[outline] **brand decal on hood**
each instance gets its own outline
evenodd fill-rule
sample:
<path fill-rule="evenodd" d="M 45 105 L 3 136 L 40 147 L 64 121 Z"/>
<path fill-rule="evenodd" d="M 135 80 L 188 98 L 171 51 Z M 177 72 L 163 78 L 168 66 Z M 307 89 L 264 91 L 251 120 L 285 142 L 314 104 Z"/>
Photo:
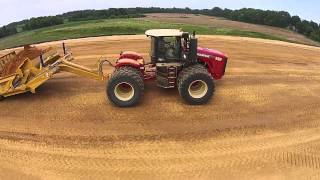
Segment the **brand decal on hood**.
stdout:
<path fill-rule="evenodd" d="M 211 55 L 204 54 L 200 53 L 196 54 L 201 57 L 210 58 L 211 58 Z"/>

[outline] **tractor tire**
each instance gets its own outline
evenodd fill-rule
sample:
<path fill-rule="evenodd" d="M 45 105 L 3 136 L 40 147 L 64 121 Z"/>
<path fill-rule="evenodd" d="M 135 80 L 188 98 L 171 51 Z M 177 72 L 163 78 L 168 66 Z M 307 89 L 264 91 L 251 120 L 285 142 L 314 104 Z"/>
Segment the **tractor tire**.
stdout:
<path fill-rule="evenodd" d="M 199 64 L 197 64 L 188 67 L 182 70 L 179 75 L 177 82 L 178 90 L 181 97 L 188 103 L 192 105 L 200 105 L 205 104 L 210 100 L 214 93 L 215 88 L 214 81 L 214 80 L 205 67 Z"/>
<path fill-rule="evenodd" d="M 122 67 L 114 72 L 111 76 L 107 84 L 107 96 L 110 101 L 115 105 L 121 107 L 131 107 L 138 104 L 141 100 L 143 96 L 144 92 L 144 81 L 143 76 L 142 76 L 140 71 L 134 68 L 130 67 Z"/>

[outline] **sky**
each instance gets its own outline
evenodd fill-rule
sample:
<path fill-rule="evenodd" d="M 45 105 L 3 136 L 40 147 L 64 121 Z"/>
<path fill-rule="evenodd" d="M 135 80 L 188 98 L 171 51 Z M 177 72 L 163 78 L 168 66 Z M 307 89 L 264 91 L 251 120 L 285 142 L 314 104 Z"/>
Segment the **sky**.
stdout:
<path fill-rule="evenodd" d="M 218 1 L 212 0 L 138 0 L 0 0 L 1 9 L 0 12 L 0 26 L 13 22 L 31 18 L 32 17 L 55 15 L 74 10 L 93 9 L 121 8 L 130 7 L 178 7 L 183 8 L 188 7 L 194 9 L 210 9 L 217 6 L 217 7 L 233 9 L 238 9 L 246 7 L 249 8 L 253 8 L 273 10 L 282 10 L 287 11 L 292 15 L 298 15 L 302 18 L 308 20 L 312 20 L 320 24 L 320 0 L 222 0 Z"/>

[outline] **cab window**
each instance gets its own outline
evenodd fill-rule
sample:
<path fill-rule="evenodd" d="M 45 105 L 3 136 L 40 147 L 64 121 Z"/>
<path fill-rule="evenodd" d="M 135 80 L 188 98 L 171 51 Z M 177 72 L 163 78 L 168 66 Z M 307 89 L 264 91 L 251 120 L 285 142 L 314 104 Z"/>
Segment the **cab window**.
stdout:
<path fill-rule="evenodd" d="M 179 59 L 180 55 L 179 53 L 180 49 L 180 41 L 178 37 L 161 37 L 159 41 L 159 54 L 164 57 L 161 58 L 170 59 Z"/>

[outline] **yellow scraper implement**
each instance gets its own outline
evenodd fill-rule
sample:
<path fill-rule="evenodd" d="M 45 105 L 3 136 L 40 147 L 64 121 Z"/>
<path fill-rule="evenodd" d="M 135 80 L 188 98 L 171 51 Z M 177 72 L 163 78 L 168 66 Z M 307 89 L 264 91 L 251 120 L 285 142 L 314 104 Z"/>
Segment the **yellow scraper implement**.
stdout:
<path fill-rule="evenodd" d="M 50 79 L 56 74 L 62 72 L 69 72 L 80 76 L 102 81 L 106 80 L 102 70 L 102 65 L 107 60 L 100 60 L 99 62 L 98 69 L 95 70 L 87 68 L 71 62 L 73 59 L 72 54 L 67 52 L 63 43 L 64 55 L 61 55 L 56 51 L 51 48 L 44 50 L 40 50 L 34 47 L 26 46 L 24 50 L 20 53 L 12 52 L 0 58 L 0 100 L 4 99 L 3 98 L 30 91 L 30 92 L 35 93 L 37 88 Z"/>

